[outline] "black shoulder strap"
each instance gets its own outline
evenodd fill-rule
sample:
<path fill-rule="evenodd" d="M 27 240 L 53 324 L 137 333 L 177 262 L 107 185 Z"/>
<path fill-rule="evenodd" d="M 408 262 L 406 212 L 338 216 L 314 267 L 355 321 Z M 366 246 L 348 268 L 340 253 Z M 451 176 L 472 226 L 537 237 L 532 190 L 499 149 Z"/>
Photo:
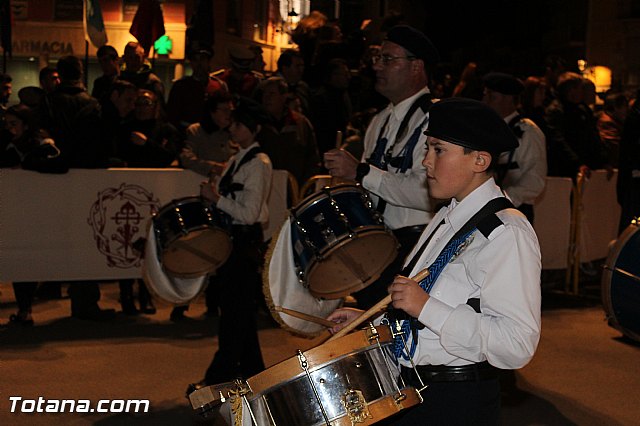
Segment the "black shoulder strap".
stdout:
<path fill-rule="evenodd" d="M 429 110 L 432 104 L 431 99 L 431 93 L 425 93 L 418 98 L 411 106 L 402 121 L 400 125 L 396 134 L 395 140 L 396 142 L 403 139 L 407 130 L 408 123 L 413 116 L 417 109 L 419 108 L 426 114 Z"/>
<path fill-rule="evenodd" d="M 256 157 L 257 154 L 263 152 L 261 148 L 262 147 L 256 146 L 247 152 L 240 162 L 238 164 L 233 172 L 233 173 L 237 172 L 240 168 L 240 167 Z"/>
<path fill-rule="evenodd" d="M 502 221 L 494 214 L 500 211 L 509 208 L 514 208 L 513 204 L 505 197 L 499 197 L 489 201 L 462 226 L 444 247 L 446 248 L 450 243 L 476 228 L 487 238 L 494 229 L 502 224 Z M 427 239 L 400 274 L 407 276 L 412 270 L 425 249 L 431 238 Z"/>
<path fill-rule="evenodd" d="M 495 213 L 508 208 L 514 208 L 513 204 L 505 197 L 499 197 L 490 201 L 480 210 L 473 216 L 466 223 L 452 238 L 452 240 L 456 239 L 470 231 L 474 228 L 477 228 L 487 238 L 493 230 L 502 223 Z"/>
<path fill-rule="evenodd" d="M 519 114 L 517 114 L 509 121 L 508 126 L 516 136 L 518 139 L 522 138 L 524 132 L 521 128 L 516 126 L 522 119 L 522 116 Z"/>

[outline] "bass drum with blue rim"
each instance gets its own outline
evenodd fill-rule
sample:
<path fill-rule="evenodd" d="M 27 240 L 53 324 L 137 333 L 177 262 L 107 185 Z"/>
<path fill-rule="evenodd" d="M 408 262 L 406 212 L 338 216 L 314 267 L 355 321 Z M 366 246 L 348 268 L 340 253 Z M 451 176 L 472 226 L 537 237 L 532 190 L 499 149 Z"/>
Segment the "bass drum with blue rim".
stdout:
<path fill-rule="evenodd" d="M 613 247 L 606 261 L 602 278 L 602 296 L 603 306 L 606 312 L 609 325 L 619 330 L 626 336 L 640 343 L 640 228 L 636 219 L 620 236 Z"/>
<path fill-rule="evenodd" d="M 327 187 L 303 200 L 291 212 L 291 235 L 294 257 L 300 279 L 313 296 L 326 299 L 339 299 L 367 286 L 376 280 L 384 270 L 397 256 L 398 243 L 394 235 L 385 227 L 382 216 L 374 209 L 367 193 L 360 185 L 341 184 L 331 187 Z"/>

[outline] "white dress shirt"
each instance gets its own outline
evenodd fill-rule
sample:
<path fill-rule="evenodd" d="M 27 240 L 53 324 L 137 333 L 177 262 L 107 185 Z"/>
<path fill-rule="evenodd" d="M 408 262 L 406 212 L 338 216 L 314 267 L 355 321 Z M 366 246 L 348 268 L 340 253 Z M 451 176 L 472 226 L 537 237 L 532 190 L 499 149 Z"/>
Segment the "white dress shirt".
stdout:
<path fill-rule="evenodd" d="M 245 155 L 253 148 L 260 146 L 257 142 L 246 148 L 241 150 L 228 161 L 222 176 L 233 171 L 233 182 L 244 185 L 244 189 L 235 192 L 235 199 L 230 195 L 220 198 L 217 203 L 217 208 L 233 217 L 233 224 L 244 225 L 250 225 L 267 222 L 269 216 L 267 204 L 267 200 L 272 180 L 272 166 L 269 158 L 265 153 L 260 153 L 237 169 L 237 166 Z M 234 170 L 230 171 L 231 166 Z"/>
<path fill-rule="evenodd" d="M 519 147 L 515 151 L 511 161 L 518 164 L 518 168 L 509 169 L 501 185 L 513 203 L 517 207 L 524 203 L 533 205 L 537 197 L 541 194 L 545 187 L 547 172 L 546 142 L 545 135 L 535 123 L 529 119 L 523 118 L 515 125 L 523 131 L 523 135 L 519 139 Z M 499 157 L 499 164 L 507 164 L 510 153 L 506 152 Z M 503 119 L 508 124 L 519 112 L 515 111 Z"/>
<path fill-rule="evenodd" d="M 372 166 L 362 182 L 363 187 L 371 192 L 374 203 L 378 203 L 378 196 L 388 202 L 384 213 L 384 222 L 392 231 L 403 227 L 426 224 L 432 216 L 429 212 L 431 208 L 426 183 L 426 171 L 422 164 L 426 151 L 425 141 L 427 137 L 422 134 L 426 127 L 424 113 L 419 107 L 409 121 L 404 138 L 395 145 L 392 152 L 393 157 L 399 155 L 416 128 L 422 125 L 420 135 L 412 154 L 413 166 L 404 173 L 400 173 L 397 168 L 388 164 L 388 171 L 384 171 L 376 167 Z M 375 148 L 379 136 L 388 138 L 386 150 L 394 143 L 396 134 L 401 123 L 414 101 L 424 94 L 429 93 L 429 89 L 425 87 L 414 95 L 404 100 L 396 105 L 390 104 L 373 118 L 365 134 L 363 162 L 370 157 Z M 389 119 L 384 134 L 379 135 L 388 117 Z"/>
<path fill-rule="evenodd" d="M 486 239 L 477 229 L 470 237 L 471 241 L 464 251 L 445 266 L 434 285 L 418 319 L 426 327 L 420 331 L 414 361 L 418 365 L 463 365 L 485 361 L 498 368 L 515 369 L 526 365 L 534 354 L 539 340 L 541 321 L 540 306 L 541 302 L 540 285 L 541 262 L 539 245 L 535 232 L 525 217 L 515 209 L 505 209 L 496 214 L 505 225 L 496 227 Z M 407 264 L 421 245 L 437 227 L 436 232 L 420 257 L 410 276 L 431 265 L 455 233 L 480 209 L 489 201 L 504 195 L 491 178 L 458 203 L 454 198 L 449 206 L 441 209 L 425 230 L 412 252 L 407 258 Z M 466 303 L 469 298 L 480 298 L 481 314 Z M 402 365 L 410 366 L 407 361 L 401 360 Z"/>

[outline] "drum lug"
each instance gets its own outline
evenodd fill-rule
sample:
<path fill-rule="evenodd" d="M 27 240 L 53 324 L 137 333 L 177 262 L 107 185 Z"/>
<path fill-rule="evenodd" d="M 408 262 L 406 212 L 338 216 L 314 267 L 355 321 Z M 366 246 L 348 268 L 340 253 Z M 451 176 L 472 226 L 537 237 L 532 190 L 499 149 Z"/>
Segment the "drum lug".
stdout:
<path fill-rule="evenodd" d="M 379 342 L 379 335 L 378 331 L 374 325 L 370 321 L 369 326 L 366 330 L 366 335 L 369 342 L 370 342 L 374 341 Z"/>

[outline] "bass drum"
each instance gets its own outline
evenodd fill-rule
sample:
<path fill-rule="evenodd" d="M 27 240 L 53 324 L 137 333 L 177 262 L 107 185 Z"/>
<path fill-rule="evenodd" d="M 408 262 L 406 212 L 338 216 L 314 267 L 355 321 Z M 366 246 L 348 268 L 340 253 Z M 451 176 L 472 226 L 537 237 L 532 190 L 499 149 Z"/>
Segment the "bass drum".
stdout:
<path fill-rule="evenodd" d="M 171 275 L 183 278 L 194 278 L 213 272 L 226 261 L 230 254 L 232 246 L 229 223 L 227 217 L 200 197 L 186 197 L 172 201 L 160 209 L 153 219 L 158 249 L 158 256 L 166 272 Z"/>
<path fill-rule="evenodd" d="M 342 305 L 342 299 L 325 300 L 313 296 L 303 285 L 297 276 L 292 246 L 290 221 L 288 218 L 281 227 L 280 231 L 274 236 L 265 257 L 265 266 L 263 272 L 263 291 L 267 305 L 273 317 L 283 329 L 293 334 L 309 338 L 315 337 L 327 329 L 324 326 L 286 313 L 286 311 L 296 311 L 316 317 L 324 318 Z"/>
<path fill-rule="evenodd" d="M 606 312 L 609 324 L 620 331 L 626 336 L 640 343 L 640 228 L 635 220 L 620 236 L 613 247 L 606 261 L 602 278 L 602 296 L 603 306 Z"/>
<path fill-rule="evenodd" d="M 159 260 L 155 236 L 156 232 L 153 221 L 150 221 L 145 244 L 143 266 L 142 271 L 143 279 L 151 293 L 155 296 L 165 301 L 178 306 L 187 304 L 204 291 L 208 282 L 208 277 L 205 273 L 199 277 L 189 278 L 183 278 L 167 274 Z"/>
<path fill-rule="evenodd" d="M 376 280 L 384 270 L 397 257 L 398 243 L 395 237 L 384 225 L 382 216 L 374 210 L 366 191 L 359 185 L 342 184 L 332 187 L 328 187 L 308 197 L 292 210 L 291 236 L 295 261 L 301 279 L 314 296 L 327 299 L 338 299 L 364 288 Z"/>

